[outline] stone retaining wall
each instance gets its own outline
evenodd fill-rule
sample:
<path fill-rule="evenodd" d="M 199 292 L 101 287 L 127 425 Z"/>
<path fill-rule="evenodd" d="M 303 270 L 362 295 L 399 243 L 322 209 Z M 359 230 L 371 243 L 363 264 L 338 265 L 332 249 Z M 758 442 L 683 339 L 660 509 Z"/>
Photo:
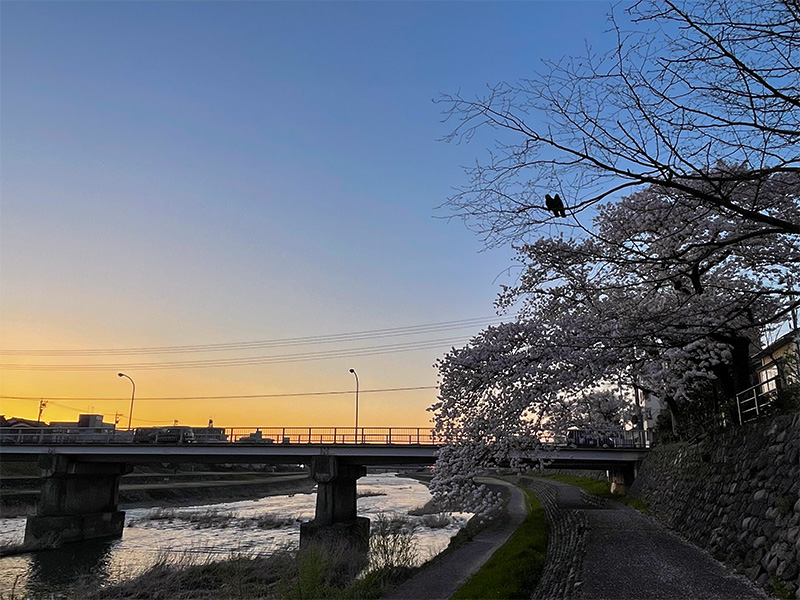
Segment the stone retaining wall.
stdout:
<path fill-rule="evenodd" d="M 581 597 L 581 585 L 582 561 L 585 554 L 587 531 L 587 518 L 582 510 L 558 510 L 556 488 L 545 480 L 527 477 L 519 477 L 519 484 L 533 491 L 544 508 L 550 527 L 546 560 L 539 583 L 531 596 L 532 600 L 568 600 Z M 581 496 L 587 498 L 587 494 Z"/>
<path fill-rule="evenodd" d="M 744 573 L 753 580 L 783 597 L 800 597 L 800 415 L 789 415 L 750 424 L 692 442 L 659 446 L 653 449 L 640 470 L 629 494 L 644 501 L 655 517 L 696 545 L 706 549 L 719 560 Z"/>

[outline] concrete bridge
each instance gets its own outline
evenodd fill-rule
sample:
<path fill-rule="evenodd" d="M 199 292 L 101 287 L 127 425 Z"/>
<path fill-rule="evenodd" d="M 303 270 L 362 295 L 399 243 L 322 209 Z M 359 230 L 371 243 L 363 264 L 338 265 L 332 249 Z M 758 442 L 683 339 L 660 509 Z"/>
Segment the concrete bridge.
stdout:
<path fill-rule="evenodd" d="M 175 436 L 177 430 L 189 428 L 159 428 L 164 434 L 159 443 L 154 436 L 136 436 L 138 431 L 112 430 L 96 432 L 43 428 L 11 431 L 0 427 L 0 461 L 22 460 L 37 461 L 42 484 L 37 514 L 27 518 L 25 542 L 33 546 L 123 535 L 124 513 L 118 509 L 119 481 L 137 464 L 160 463 L 196 463 L 307 464 L 317 485 L 315 520 L 301 525 L 301 546 L 315 540 L 348 539 L 358 546 L 366 547 L 369 531 L 369 520 L 357 515 L 357 480 L 366 474 L 366 466 L 425 466 L 434 464 L 440 446 L 431 430 L 412 428 L 279 428 L 194 429 L 212 435 Z M 633 480 L 637 466 L 647 453 L 645 447 L 615 448 L 573 448 L 547 446 L 531 451 L 517 453 L 514 458 L 529 464 L 544 464 L 553 468 L 608 469 L 613 490 L 623 493 Z"/>

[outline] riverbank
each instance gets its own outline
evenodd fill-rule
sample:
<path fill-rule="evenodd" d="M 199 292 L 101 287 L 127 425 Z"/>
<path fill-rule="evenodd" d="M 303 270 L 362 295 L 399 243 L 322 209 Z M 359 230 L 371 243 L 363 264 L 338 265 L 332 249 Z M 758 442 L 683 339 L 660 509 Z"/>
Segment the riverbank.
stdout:
<path fill-rule="evenodd" d="M 314 495 L 297 494 L 289 498 L 280 496 L 216 507 L 165 510 L 155 514 L 147 508 L 132 509 L 129 513 L 131 523 L 120 540 L 100 546 L 82 564 L 80 577 L 57 582 L 55 564 L 73 563 L 75 548 L 32 554 L 0 565 L 6 577 L 0 588 L 14 584 L 15 572 L 20 574 L 17 589 L 31 594 L 48 593 L 55 584 L 64 598 L 75 599 L 89 597 L 132 598 L 301 597 L 351 597 L 325 587 L 329 583 L 340 590 L 352 586 L 370 585 L 369 595 L 353 590 L 354 597 L 378 597 L 373 591 L 411 573 L 416 565 L 444 547 L 463 522 L 446 515 L 420 513 L 416 516 L 405 516 L 409 508 L 422 508 L 430 497 L 422 484 L 390 474 L 370 474 L 359 482 L 359 513 L 371 519 L 376 549 L 368 568 L 373 572 L 364 582 L 344 581 L 333 566 L 342 553 L 338 550 L 331 556 L 317 555 L 307 563 L 287 565 L 284 560 L 300 560 L 296 551 L 298 520 L 306 520 L 313 515 Z M 295 522 L 276 529 L 264 529 L 259 521 L 262 514 L 290 518 Z M 303 581 L 298 583 L 297 574 L 302 567 Z M 305 578 L 309 571 L 317 574 L 309 580 Z"/>
<path fill-rule="evenodd" d="M 156 508 L 187 507 L 257 499 L 272 496 L 313 493 L 316 483 L 304 472 L 263 475 L 246 475 L 237 479 L 218 479 L 226 473 L 211 475 L 208 481 L 164 481 L 165 477 L 157 476 L 161 483 L 120 484 L 120 510 L 130 510 L 140 508 Z M 5 509 L 0 517 L 17 517 L 35 514 L 35 504 L 39 491 L 10 492 L 5 489 L 2 494 Z M 20 544 L 8 544 L 0 547 L 0 557 L 11 556 L 50 549 L 59 545 L 49 543 L 45 547 Z M 6 505 L 8 499 L 14 500 L 14 495 L 24 498 L 22 503 Z M 172 474 L 179 478 L 188 474 Z"/>
<path fill-rule="evenodd" d="M 138 598 L 166 598 L 183 597 L 197 599 L 229 597 L 234 589 L 238 598 L 344 598 L 419 597 L 419 589 L 430 587 L 421 579 L 432 576 L 455 591 L 516 529 L 525 512 L 523 503 L 518 498 L 511 517 L 508 502 L 489 518 L 485 516 L 474 517 L 451 538 L 448 547 L 425 564 L 415 567 L 412 536 L 404 517 L 373 521 L 371 545 L 373 554 L 380 557 L 377 563 L 363 564 L 363 556 L 353 556 L 344 548 L 317 548 L 310 552 L 283 551 L 269 555 L 233 555 L 226 560 L 195 563 L 161 561 L 137 578 L 117 586 L 84 590 L 88 598 L 123 600 Z M 486 484 L 509 501 L 514 498 L 515 490 L 505 482 L 486 480 Z M 416 515 L 435 514 L 439 509 L 431 502 L 410 512 Z M 428 484 L 431 476 L 417 473 L 401 475 Z M 355 575 L 365 568 L 364 572 L 355 580 Z M 408 582 L 411 588 L 401 587 Z M 354 572 L 353 565 L 360 565 Z"/>
<path fill-rule="evenodd" d="M 489 516 L 475 516 L 453 537 L 445 550 L 412 573 L 384 596 L 387 600 L 422 599 L 430 600 L 450 598 L 508 541 L 524 520 L 527 514 L 525 499 L 521 491 L 513 485 L 500 480 L 487 478 L 479 481 L 496 493 L 500 493 L 503 500 L 501 507 Z M 509 565 L 503 564 L 499 568 L 505 570 Z"/>
<path fill-rule="evenodd" d="M 243 500 L 268 496 L 312 492 L 316 484 L 305 471 L 268 474 L 247 472 L 193 472 L 134 474 L 123 478 L 119 492 L 119 509 L 161 506 L 185 506 Z M 40 481 L 34 477 L 6 478 L 0 496 L 0 517 L 17 517 L 35 514 L 35 509 L 39 494 Z"/>
<path fill-rule="evenodd" d="M 264 476 L 260 478 L 246 481 L 211 481 L 191 483 L 169 483 L 158 485 L 142 485 L 120 486 L 120 510 L 157 506 L 191 506 L 245 500 L 278 495 L 288 495 L 300 493 L 311 493 L 316 485 L 306 472 Z"/>

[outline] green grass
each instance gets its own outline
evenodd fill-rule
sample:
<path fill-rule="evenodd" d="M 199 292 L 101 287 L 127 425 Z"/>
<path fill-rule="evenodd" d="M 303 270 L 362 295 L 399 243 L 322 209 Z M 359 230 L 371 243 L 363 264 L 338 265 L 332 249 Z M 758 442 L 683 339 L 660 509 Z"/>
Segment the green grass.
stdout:
<path fill-rule="evenodd" d="M 549 531 L 549 527 L 544 510 L 532 492 L 522 489 L 526 496 L 528 513 L 525 519 L 505 545 L 496 551 L 486 564 L 458 590 L 452 599 L 497 598 L 505 599 L 530 598 L 540 578 L 545 561 Z"/>
<path fill-rule="evenodd" d="M 579 487 L 591 494 L 604 498 L 610 499 L 632 507 L 637 510 L 646 514 L 648 513 L 647 506 L 641 500 L 611 493 L 609 481 L 568 475 L 540 475 L 545 479 L 550 479 Z"/>

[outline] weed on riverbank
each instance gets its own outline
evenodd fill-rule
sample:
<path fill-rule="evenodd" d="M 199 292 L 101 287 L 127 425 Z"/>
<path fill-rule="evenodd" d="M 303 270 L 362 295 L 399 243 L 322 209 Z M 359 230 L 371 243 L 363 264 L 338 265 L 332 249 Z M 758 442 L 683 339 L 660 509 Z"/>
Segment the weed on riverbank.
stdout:
<path fill-rule="evenodd" d="M 103 587 L 81 583 L 52 596 L 64 600 L 206 600 L 235 598 L 242 600 L 271 599 L 357 599 L 378 598 L 388 590 L 406 579 L 416 570 L 417 548 L 413 538 L 414 524 L 408 519 L 381 515 L 373 522 L 368 556 L 345 545 L 312 546 L 302 551 L 288 549 L 267 555 L 251 553 L 234 553 L 228 559 L 220 561 L 218 556 L 191 553 L 163 555 L 152 566 L 137 577 L 116 585 Z M 0 600 L 23 600 L 30 596 L 4 596 L 0 592 Z"/>
<path fill-rule="evenodd" d="M 262 529 L 277 529 L 293 525 L 298 519 L 294 517 L 283 517 L 270 514 L 266 514 L 250 517 L 238 517 L 234 512 L 209 509 L 202 511 L 180 511 L 170 508 L 155 508 L 142 517 L 129 520 L 128 527 L 135 527 L 140 524 L 150 521 L 166 521 L 171 523 L 175 521 L 184 521 L 190 523 L 195 529 L 237 527 L 243 529 L 257 528 Z"/>
<path fill-rule="evenodd" d="M 369 491 L 363 491 L 362 493 L 360 490 L 357 494 L 357 498 L 364 498 L 373 497 L 386 496 L 387 494 L 383 492 Z"/>

